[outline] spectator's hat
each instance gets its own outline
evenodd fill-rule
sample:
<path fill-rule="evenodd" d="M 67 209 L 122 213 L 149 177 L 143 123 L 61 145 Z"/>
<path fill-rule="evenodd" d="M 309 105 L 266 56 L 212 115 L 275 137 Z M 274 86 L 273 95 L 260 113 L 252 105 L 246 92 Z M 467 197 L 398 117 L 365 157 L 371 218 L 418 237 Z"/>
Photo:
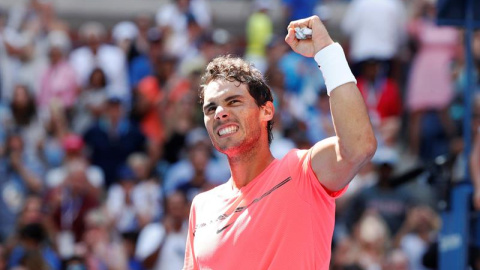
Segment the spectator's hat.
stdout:
<path fill-rule="evenodd" d="M 126 165 L 122 165 L 117 171 L 117 179 L 120 181 L 125 181 L 129 182 L 131 181 L 135 181 L 135 174 L 132 169 L 128 166 Z"/>
<path fill-rule="evenodd" d="M 110 105 L 116 105 L 120 104 L 121 105 L 123 101 L 121 97 L 117 95 L 109 95 L 107 98 L 107 103 Z"/>
<path fill-rule="evenodd" d="M 71 42 L 69 37 L 68 36 L 64 31 L 54 30 L 55 31 L 51 31 L 48 35 L 48 44 L 50 49 L 55 48 L 62 50 L 62 52 L 66 53 L 70 50 L 71 46 Z"/>
<path fill-rule="evenodd" d="M 62 143 L 63 149 L 67 152 L 74 152 L 79 151 L 83 149 L 84 143 L 83 138 L 76 134 L 69 134 L 63 138 Z"/>
<path fill-rule="evenodd" d="M 216 45 L 224 45 L 228 43 L 231 39 L 231 36 L 229 32 L 225 29 L 221 28 L 216 28 L 212 33 L 212 38 Z"/>
<path fill-rule="evenodd" d="M 103 24 L 100 23 L 95 21 L 88 21 L 81 25 L 79 31 L 79 35 L 81 39 L 86 40 L 91 37 L 94 37 L 98 39 L 102 39 L 105 38 L 106 34 L 106 30 Z"/>
<path fill-rule="evenodd" d="M 138 33 L 138 29 L 136 25 L 132 22 L 128 21 L 122 21 L 115 25 L 112 31 L 112 35 L 113 39 L 117 42 L 119 42 L 123 40 L 133 40 L 137 37 Z"/>

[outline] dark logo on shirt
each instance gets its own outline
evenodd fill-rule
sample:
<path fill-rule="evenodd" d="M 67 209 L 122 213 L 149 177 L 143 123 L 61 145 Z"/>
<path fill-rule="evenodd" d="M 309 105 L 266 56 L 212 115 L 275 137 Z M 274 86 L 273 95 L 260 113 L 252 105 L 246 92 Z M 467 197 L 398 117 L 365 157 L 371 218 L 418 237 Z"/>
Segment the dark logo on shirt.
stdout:
<path fill-rule="evenodd" d="M 210 225 L 215 224 L 224 220 L 229 217 L 242 212 L 250 207 L 255 204 L 259 202 L 264 198 L 271 194 L 273 192 L 277 190 L 288 182 L 293 178 L 289 177 L 284 180 L 276 185 L 272 188 L 263 194 L 259 197 L 254 199 L 250 203 L 245 206 L 240 206 L 230 213 L 225 213 L 221 215 L 216 219 L 206 223 L 205 222 L 200 224 L 196 225 L 193 233 L 194 237 L 198 229 L 200 229 Z M 233 222 L 224 226 L 219 229 L 217 229 L 216 233 L 218 234 L 225 230 L 233 224 L 235 222 Z"/>

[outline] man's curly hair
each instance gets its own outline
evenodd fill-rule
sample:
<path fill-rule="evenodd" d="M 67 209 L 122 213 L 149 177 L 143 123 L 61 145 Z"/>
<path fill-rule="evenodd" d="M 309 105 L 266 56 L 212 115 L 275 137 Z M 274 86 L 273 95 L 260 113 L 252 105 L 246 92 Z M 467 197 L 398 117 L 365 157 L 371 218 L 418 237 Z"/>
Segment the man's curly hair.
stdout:
<path fill-rule="evenodd" d="M 246 84 L 249 92 L 259 107 L 265 105 L 268 101 L 273 102 L 273 98 L 271 90 L 267 84 L 261 72 L 251 64 L 240 58 L 230 55 L 216 57 L 210 62 L 206 68 L 206 70 L 202 77 L 199 92 L 200 103 L 203 104 L 204 100 L 204 91 L 206 86 L 212 81 L 219 79 Z M 268 143 L 272 143 L 273 137 L 272 129 L 273 127 L 273 119 L 267 122 L 268 139 Z"/>

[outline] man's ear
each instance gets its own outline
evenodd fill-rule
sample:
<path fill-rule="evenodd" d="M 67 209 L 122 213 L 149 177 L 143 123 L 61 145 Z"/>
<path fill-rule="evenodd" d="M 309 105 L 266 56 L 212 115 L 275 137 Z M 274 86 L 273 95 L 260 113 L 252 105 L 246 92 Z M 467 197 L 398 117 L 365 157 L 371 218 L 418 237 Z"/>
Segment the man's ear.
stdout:
<path fill-rule="evenodd" d="M 261 118 L 263 121 L 267 121 L 267 122 L 273 119 L 275 110 L 273 103 L 271 101 L 267 101 L 264 105 L 261 106 Z"/>

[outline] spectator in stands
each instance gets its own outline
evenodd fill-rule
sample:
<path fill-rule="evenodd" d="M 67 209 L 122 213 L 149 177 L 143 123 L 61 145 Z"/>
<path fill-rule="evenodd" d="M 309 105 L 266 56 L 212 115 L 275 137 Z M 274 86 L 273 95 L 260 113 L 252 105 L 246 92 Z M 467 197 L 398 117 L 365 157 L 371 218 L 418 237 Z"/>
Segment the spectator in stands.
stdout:
<path fill-rule="evenodd" d="M 97 67 L 91 73 L 89 77 L 89 82 L 87 86 L 82 88 L 75 105 L 75 109 L 73 118 L 71 122 L 72 129 L 77 133 L 81 134 L 85 132 L 87 128 L 97 123 L 104 112 L 108 96 L 106 75 L 102 69 Z"/>
<path fill-rule="evenodd" d="M 148 46 L 146 51 L 140 54 L 133 59 L 132 60 L 129 67 L 129 74 L 130 84 L 133 89 L 135 89 L 140 81 L 144 78 L 153 74 L 154 74 L 154 64 L 157 59 L 164 53 L 163 46 L 164 39 L 161 31 L 155 27 L 151 27 L 146 33 L 147 44 Z"/>
<path fill-rule="evenodd" d="M 52 212 L 52 218 L 58 235 L 57 242 L 62 258 L 66 258 L 72 255 L 74 245 L 82 240 L 82 236 L 86 228 L 85 221 L 85 217 L 88 212 L 98 206 L 100 198 L 97 194 L 91 192 L 93 188 L 88 180 L 86 173 L 86 167 L 84 163 L 78 162 L 73 162 L 69 164 L 67 174 L 62 184 L 53 189 L 49 193 L 47 202 Z"/>
<path fill-rule="evenodd" d="M 41 223 L 31 223 L 22 227 L 19 232 L 19 241 L 13 249 L 10 255 L 8 263 L 8 268 L 11 269 L 18 266 L 23 266 L 27 269 L 34 269 L 45 270 L 49 269 L 54 270 L 61 270 L 61 263 L 58 256 L 46 240 L 47 240 L 47 235 L 45 229 Z"/>
<path fill-rule="evenodd" d="M 307 126 L 307 135 L 309 140 L 312 144 L 321 140 L 329 137 L 334 136 L 335 133 L 332 119 L 331 118 L 329 101 L 326 89 L 322 89 L 318 97 L 315 106 L 308 111 L 308 116 L 304 119 L 309 121 L 304 121 Z"/>
<path fill-rule="evenodd" d="M 403 251 L 398 249 L 395 249 L 387 253 L 385 260 L 383 264 L 383 269 L 396 270 L 413 270 L 416 268 L 411 268 L 409 265 L 409 261 L 407 256 L 406 255 Z"/>
<path fill-rule="evenodd" d="M 106 201 L 106 205 L 108 213 L 115 227 L 120 233 L 133 232 L 138 231 L 151 222 L 155 216 L 151 210 L 157 205 L 149 204 L 153 202 L 149 199 L 149 191 L 139 185 L 139 182 L 133 170 L 128 166 L 122 166 L 118 172 L 118 182 L 109 187 Z"/>
<path fill-rule="evenodd" d="M 284 11 L 284 17 L 287 23 L 288 22 L 305 18 L 312 16 L 316 5 L 322 2 L 318 0 L 312 1 L 314 0 L 299 0 L 301 1 L 295 0 L 281 0 Z M 268 3 L 271 4 L 273 3 Z"/>
<path fill-rule="evenodd" d="M 60 103 L 55 103 L 48 107 L 48 115 L 43 121 L 45 132 L 44 137 L 38 139 L 38 154 L 47 170 L 60 166 L 63 161 L 65 153 L 62 146 L 62 141 L 68 132 L 68 117 L 66 112 Z"/>
<path fill-rule="evenodd" d="M 77 255 L 84 261 L 85 269 L 128 269 L 128 255 L 122 243 L 121 235 L 110 225 L 105 211 L 101 208 L 93 208 L 85 215 L 85 222 L 86 228 L 82 238 L 82 242 L 78 246 L 79 251 Z"/>
<path fill-rule="evenodd" d="M 162 191 L 163 190 L 161 186 L 159 177 L 154 173 L 153 166 L 155 161 L 146 154 L 144 153 L 132 153 L 127 160 L 127 164 L 132 170 L 138 182 L 136 186 L 139 194 L 143 194 L 141 199 L 144 203 L 141 210 L 147 218 L 148 222 L 156 221 L 162 218 L 164 213 L 164 205 L 163 207 L 164 197 Z"/>
<path fill-rule="evenodd" d="M 362 67 L 362 62 L 369 59 L 374 59 L 381 62 L 381 73 L 388 75 L 392 66 L 392 62 L 399 52 L 406 39 L 406 10 L 403 1 L 399 0 L 386 0 L 382 1 L 368 0 L 353 0 L 349 5 L 341 25 L 343 32 L 349 37 L 350 51 L 350 60 L 353 65 L 353 71 L 355 75 L 359 75 Z"/>
<path fill-rule="evenodd" d="M 208 190 L 215 186 L 208 182 L 205 176 L 205 171 L 210 158 L 210 154 L 211 150 L 210 147 L 200 142 L 188 146 L 188 158 L 193 169 L 193 174 L 189 179 L 185 179 L 178 183 L 175 189 L 180 191 L 187 195 L 187 200 L 192 201 L 195 196 L 204 191 Z"/>
<path fill-rule="evenodd" d="M 433 2 L 424 0 L 419 2 L 415 8 L 413 17 L 409 23 L 408 30 L 411 37 L 418 45 L 418 50 L 414 57 L 409 76 L 407 88 L 406 104 L 409 114 L 409 144 L 410 152 L 415 156 L 421 154 L 426 157 L 429 154 L 424 152 L 442 145 L 431 145 L 421 153 L 421 141 L 423 133 L 427 135 L 436 136 L 432 134 L 428 134 L 429 130 L 436 129 L 441 129 L 436 133 L 444 132 L 450 139 L 454 134 L 454 129 L 453 124 L 448 114 L 448 108 L 453 98 L 453 86 L 451 65 L 459 50 L 459 33 L 455 28 L 447 26 L 439 26 L 435 24 L 436 12 L 436 8 Z M 432 118 L 436 116 L 440 120 L 436 120 L 423 121 L 422 118 L 427 117 Z"/>
<path fill-rule="evenodd" d="M 186 138 L 186 143 L 187 155 L 179 161 L 171 165 L 165 174 L 164 187 L 166 196 L 172 193 L 176 190 L 180 188 L 186 193 L 187 199 L 192 200 L 195 195 L 210 188 L 214 185 L 218 185 L 229 178 L 231 172 L 221 169 L 219 162 L 224 161 L 216 159 L 211 154 L 213 150 L 206 132 L 203 128 L 197 128 L 190 131 Z"/>
<path fill-rule="evenodd" d="M 158 222 L 147 225 L 140 233 L 136 250 L 136 257 L 143 262 L 146 269 L 159 270 L 181 269 L 183 265 L 185 250 L 185 246 L 188 230 L 188 210 L 189 205 L 186 196 L 182 192 L 176 191 L 168 196 L 166 202 L 166 215 L 162 222 Z"/>
<path fill-rule="evenodd" d="M 356 198 L 362 193 L 376 185 L 378 181 L 378 171 L 376 167 L 377 165 L 371 161 L 366 164 L 362 168 L 354 177 L 350 183 L 349 187 L 345 193 L 342 197 L 336 200 L 336 221 L 333 239 L 336 240 L 342 239 L 350 234 L 347 226 L 352 225 L 346 222 L 351 222 L 349 215 L 349 209 L 352 208 Z"/>
<path fill-rule="evenodd" d="M 70 63 L 75 68 L 78 83 L 83 87 L 87 85 L 90 74 L 96 67 L 100 67 L 105 72 L 107 79 L 107 89 L 109 94 L 118 96 L 124 103 L 129 104 L 131 94 L 128 85 L 127 70 L 127 65 L 125 55 L 120 48 L 106 43 L 106 30 L 104 26 L 97 22 L 87 22 L 80 27 L 79 34 L 82 40 L 86 45 L 73 50 L 70 55 Z"/>
<path fill-rule="evenodd" d="M 70 40 L 66 33 L 58 31 L 53 31 L 48 34 L 49 58 L 49 66 L 41 75 L 38 99 L 38 106 L 41 113 L 48 113 L 51 106 L 53 105 L 60 104 L 68 112 L 73 106 L 78 94 L 78 88 L 75 71 L 67 60 L 68 55 L 70 48 Z"/>
<path fill-rule="evenodd" d="M 397 152 L 390 148 L 379 148 L 372 161 L 376 165 L 376 169 L 378 174 L 378 180 L 377 184 L 365 189 L 352 199 L 350 206 L 346 215 L 347 219 L 347 225 L 351 228 L 354 223 L 359 220 L 363 213 L 373 211 L 379 214 L 385 221 L 391 234 L 395 235 L 400 228 L 406 216 L 407 210 L 414 203 L 411 195 L 399 187 L 393 186 L 394 177 L 393 173 L 396 165 L 399 161 L 399 157 Z"/>
<path fill-rule="evenodd" d="M 193 84 L 200 75 L 191 74 L 188 78 L 188 89 L 185 89 L 185 92 L 174 95 L 172 95 L 168 108 L 165 113 L 166 135 L 167 135 L 163 150 L 163 159 L 171 163 L 177 162 L 181 157 L 186 147 L 185 143 L 189 132 L 196 129 L 204 119 L 201 113 L 201 107 L 197 102 L 198 98 L 197 93 L 197 88 L 199 84 Z M 192 73 L 196 73 L 196 71 L 192 71 Z M 178 149 L 182 149 L 182 151 L 178 151 Z"/>
<path fill-rule="evenodd" d="M 273 23 L 268 13 L 272 4 L 268 1 L 261 1 L 257 0 L 252 3 L 254 11 L 248 18 L 246 26 L 246 36 L 247 40 L 245 56 L 248 61 L 255 65 L 263 74 L 268 68 L 266 49 L 273 35 Z"/>
<path fill-rule="evenodd" d="M 93 194 L 100 196 L 104 190 L 105 179 L 103 171 L 97 166 L 89 164 L 89 162 L 86 157 L 83 138 L 76 134 L 67 134 L 61 141 L 63 150 L 65 155 L 62 165 L 47 171 L 45 178 L 45 184 L 47 189 L 54 189 L 64 184 L 68 175 L 70 166 L 77 166 L 74 164 L 85 166 L 85 171 L 86 177 L 92 189 L 89 191 Z"/>
<path fill-rule="evenodd" d="M 11 77 L 10 82 L 14 87 L 6 90 L 5 93 L 8 97 L 12 98 L 12 92 L 15 88 L 15 85 L 20 84 L 24 85 L 31 90 L 34 95 L 38 95 L 41 75 L 48 65 L 48 61 L 46 55 L 42 51 L 39 40 L 42 40 L 41 34 L 37 32 L 37 25 L 26 23 L 21 31 L 22 32 L 14 33 L 18 36 L 12 38 L 11 43 L 15 47 L 10 50 L 11 61 L 9 64 L 9 68 L 11 68 L 13 73 L 9 74 Z"/>
<path fill-rule="evenodd" d="M 15 231 L 15 227 L 18 216 L 22 209 L 28 194 L 39 194 L 43 188 L 42 180 L 43 172 L 43 168 L 40 162 L 33 156 L 26 153 L 23 140 L 19 133 L 12 132 L 7 135 L 5 152 L 3 156 L 0 156 L 0 236 L 0 242 L 2 242 Z"/>
<path fill-rule="evenodd" d="M 124 246 L 125 253 L 128 259 L 128 269 L 131 270 L 143 270 L 145 269 L 140 261 L 135 257 L 135 253 L 136 245 L 138 238 L 138 232 L 129 232 L 131 233 L 126 233 L 122 234 L 123 244 L 123 248 Z"/>
<path fill-rule="evenodd" d="M 2 122 L 0 128 L 6 133 L 12 130 L 17 130 L 22 137 L 24 150 L 33 156 L 37 155 L 38 140 L 44 136 L 44 129 L 38 115 L 34 94 L 24 85 L 16 85 L 14 90 L 12 99 L 8 106 L 3 106 L 1 109 L 0 118 Z"/>
<path fill-rule="evenodd" d="M 401 249 L 408 259 L 409 265 L 409 269 L 414 270 L 426 270 L 427 268 L 423 266 L 422 260 L 423 256 L 427 251 L 429 247 L 434 242 L 440 228 L 440 218 L 434 210 L 427 206 L 417 206 L 408 210 L 406 218 L 397 234 L 395 236 L 393 246 Z"/>
<path fill-rule="evenodd" d="M 134 122 L 130 121 L 125 115 L 125 109 L 120 99 L 114 96 L 108 99 L 106 108 L 106 112 L 104 116 L 101 120 L 93 124 L 84 134 L 84 140 L 91 153 L 89 158 L 93 164 L 99 166 L 103 171 L 105 175 L 105 183 L 107 188 L 112 184 L 116 182 L 116 173 L 119 167 L 126 162 L 127 157 L 132 153 L 137 152 L 143 152 L 146 148 L 147 142 L 144 135 Z"/>
<path fill-rule="evenodd" d="M 276 112 L 274 120 L 275 124 L 272 131 L 275 139 L 271 144 L 272 155 L 277 158 L 281 158 L 292 149 L 295 148 L 295 144 L 291 138 L 286 138 L 285 129 L 292 126 L 294 122 L 298 121 L 290 112 L 290 111 L 294 105 L 292 101 L 292 93 L 287 92 L 285 88 L 285 83 L 284 79 L 285 77 L 282 71 L 278 69 L 275 63 L 270 66 L 265 75 L 272 90 L 272 94 L 274 97 L 274 104 Z M 305 117 L 317 117 L 309 114 Z"/>
<path fill-rule="evenodd" d="M 54 243 L 55 238 L 55 234 L 54 229 L 50 221 L 48 209 L 42 197 L 38 195 L 29 195 L 26 199 L 22 210 L 17 219 L 17 234 L 19 228 L 23 228 L 25 226 L 29 224 L 41 224 L 45 230 L 46 234 L 46 242 Z M 18 234 L 13 236 L 18 238 Z M 19 240 L 14 238 L 13 238 L 15 240 Z"/>
<path fill-rule="evenodd" d="M 149 44 L 148 31 L 153 25 L 153 16 L 149 13 L 139 13 L 134 17 L 134 22 L 138 29 L 138 33 L 137 37 L 134 42 L 134 50 L 130 55 L 130 62 L 139 55 L 148 53 Z"/>
<path fill-rule="evenodd" d="M 315 62 L 298 54 L 288 49 L 278 60 L 277 66 L 283 74 L 285 78 L 284 83 L 284 87 L 288 94 L 289 104 L 290 105 L 288 113 L 296 119 L 303 119 L 310 107 L 315 106 L 319 92 L 325 84 L 322 76 L 318 76 L 318 67 Z M 271 44 L 275 47 L 278 46 Z M 282 50 L 280 46 L 280 51 Z"/>
<path fill-rule="evenodd" d="M 390 232 L 387 225 L 380 215 L 374 211 L 365 212 L 355 225 L 354 230 L 351 235 L 346 238 L 343 238 L 334 250 L 332 258 L 334 269 L 364 269 L 368 270 L 381 269 L 381 267 L 390 244 Z"/>
<path fill-rule="evenodd" d="M 131 114 L 136 121 L 138 121 L 141 130 L 153 145 L 154 149 L 160 149 L 165 140 L 164 121 L 165 113 L 163 101 L 165 93 L 159 86 L 156 81 L 152 76 L 148 76 L 140 81 L 140 82 L 134 93 L 134 101 Z"/>
<path fill-rule="evenodd" d="M 124 52 L 127 61 L 127 65 L 131 62 L 129 57 L 130 53 L 134 48 L 134 42 L 138 35 L 138 29 L 134 22 L 128 21 L 121 21 L 114 26 L 112 30 L 112 37 L 115 44 L 117 46 Z"/>
<path fill-rule="evenodd" d="M 160 148 L 162 144 L 167 142 L 174 131 L 173 127 L 177 125 L 179 121 L 179 117 L 173 115 L 175 104 L 183 98 L 190 90 L 190 84 L 188 80 L 177 73 L 178 58 L 170 55 L 164 54 L 155 59 L 154 66 L 154 73 L 144 78 L 139 82 L 136 93 L 138 98 L 132 113 L 135 118 L 139 121 L 141 129 L 150 140 L 153 145 Z"/>
<path fill-rule="evenodd" d="M 401 126 L 402 102 L 399 87 L 396 81 L 389 77 L 381 74 L 381 64 L 378 60 L 370 59 L 363 62 L 361 74 L 357 79 L 357 85 L 363 96 L 368 109 L 369 114 L 372 124 L 377 135 L 378 144 L 390 147 L 394 147 L 398 145 L 397 137 Z"/>
<path fill-rule="evenodd" d="M 207 0 L 176 0 L 166 4 L 159 9 L 155 18 L 157 26 L 160 28 L 165 35 L 165 49 L 166 53 L 179 57 L 186 53 L 189 45 L 188 35 L 186 34 L 188 30 L 188 20 L 195 20 L 203 29 L 207 29 L 211 23 L 211 11 Z"/>

